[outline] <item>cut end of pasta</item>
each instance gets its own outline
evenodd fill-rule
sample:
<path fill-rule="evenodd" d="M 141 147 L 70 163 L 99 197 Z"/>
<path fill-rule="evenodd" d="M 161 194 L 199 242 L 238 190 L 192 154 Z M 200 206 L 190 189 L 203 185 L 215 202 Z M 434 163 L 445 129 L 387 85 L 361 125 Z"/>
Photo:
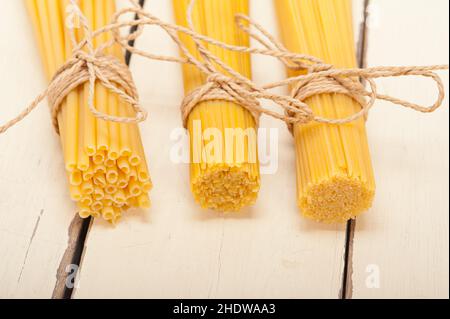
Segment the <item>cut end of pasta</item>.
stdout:
<path fill-rule="evenodd" d="M 260 182 L 259 164 L 257 144 L 257 124 L 253 114 L 239 104 L 218 98 L 198 103 L 190 112 L 186 122 L 190 137 L 191 171 L 190 183 L 194 198 L 202 208 L 215 210 L 221 212 L 238 212 L 243 208 L 254 204 L 257 198 Z M 235 15 L 239 13 L 249 14 L 249 1 L 234 0 L 232 1 L 200 1 L 193 9 L 193 18 L 196 29 L 205 35 L 232 45 L 249 46 L 249 36 L 237 29 L 235 23 Z M 251 78 L 252 72 L 250 55 L 246 53 L 234 52 L 205 43 L 206 47 L 231 68 L 247 78 Z M 189 94 L 205 85 L 206 79 L 202 71 L 192 65 L 185 65 L 183 68 L 185 92 Z M 187 14 L 190 0 L 174 0 L 174 7 L 176 22 L 181 26 L 188 27 Z M 196 43 L 190 37 L 180 33 L 180 39 L 192 55 L 201 60 L 203 59 Z M 228 71 L 218 67 L 219 72 Z"/>
<path fill-rule="evenodd" d="M 106 174 L 101 172 L 99 174 L 92 176 L 83 172 L 75 171 L 78 173 L 91 178 L 86 180 L 78 187 L 72 184 L 71 188 L 72 198 L 79 203 L 79 215 L 83 218 L 87 218 L 92 217 L 97 218 L 101 218 L 115 225 L 117 225 L 126 211 L 131 208 L 141 208 L 146 209 L 150 208 L 150 200 L 148 193 L 153 187 L 146 164 L 137 167 L 133 167 L 129 164 L 130 170 L 133 174 L 127 174 L 118 168 L 116 161 L 113 161 L 112 167 Z M 139 180 L 138 176 L 142 176 L 146 178 Z M 96 167 L 91 167 L 93 172 Z M 81 194 L 78 196 L 74 195 Z"/>
<path fill-rule="evenodd" d="M 218 168 L 205 173 L 192 181 L 192 191 L 197 202 L 205 209 L 211 209 L 223 212 L 238 212 L 243 208 L 254 204 L 257 198 L 260 186 L 259 177 L 253 176 L 246 171 L 235 168 Z"/>
<path fill-rule="evenodd" d="M 374 199 L 375 189 L 360 181 L 346 176 L 338 176 L 316 185 L 311 185 L 300 199 L 299 204 L 302 214 L 306 217 L 313 220 L 324 223 L 344 223 L 351 219 L 355 218 L 371 208 Z"/>
<path fill-rule="evenodd" d="M 121 219 L 122 215 L 131 208 L 150 208 L 150 199 L 147 193 L 153 188 L 138 125 L 134 124 L 119 123 L 97 119 L 90 110 L 89 103 L 93 102 L 100 112 L 118 117 L 135 117 L 135 112 L 133 107 L 98 81 L 95 86 L 94 102 L 90 100 L 91 87 L 87 82 L 73 89 L 62 102 L 58 117 L 59 130 L 69 184 L 71 198 L 79 205 L 78 213 L 83 218 L 102 218 L 113 224 L 117 224 Z M 25 1 L 35 28 L 36 34 L 48 79 L 52 79 L 73 51 L 72 35 L 68 27 L 64 25 L 68 0 L 60 1 Z M 90 29 L 99 29 L 108 25 L 108 18 L 114 15 L 116 11 L 115 1 L 101 1 L 81 0 L 78 5 L 85 17 Z M 116 44 L 112 46 L 106 46 L 100 51 L 104 54 L 113 56 L 125 63 L 120 45 Z M 113 40 L 113 33 L 105 33 L 104 36 L 93 39 L 93 46 L 97 49 Z M 75 34 L 76 41 L 81 42 L 86 37 L 85 30 L 80 29 Z"/>

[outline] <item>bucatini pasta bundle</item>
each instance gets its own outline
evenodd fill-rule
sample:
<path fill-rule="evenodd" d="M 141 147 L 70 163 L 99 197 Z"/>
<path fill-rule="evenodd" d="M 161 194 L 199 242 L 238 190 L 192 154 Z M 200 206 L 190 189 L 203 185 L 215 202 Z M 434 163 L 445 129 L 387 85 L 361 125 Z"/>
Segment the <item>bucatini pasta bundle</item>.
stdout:
<path fill-rule="evenodd" d="M 253 204 L 257 197 L 260 185 L 259 162 L 257 152 L 257 143 L 256 122 L 251 113 L 244 108 L 234 103 L 223 101 L 209 101 L 198 104 L 189 116 L 187 127 L 189 131 L 191 140 L 191 188 L 195 198 L 202 207 L 222 211 L 237 211 L 246 206 Z M 209 0 L 200 0 L 195 3 L 193 14 L 193 22 L 196 31 L 226 43 L 244 46 L 249 46 L 249 37 L 239 31 L 235 23 L 235 14 L 240 13 L 248 13 L 249 9 L 248 0 L 229 0 L 225 1 Z M 249 55 L 225 50 L 205 43 L 206 48 L 235 70 L 246 76 L 251 78 L 251 65 Z M 205 83 L 206 77 L 197 69 L 189 64 L 183 67 L 186 94 L 191 92 Z M 183 26 L 188 26 L 187 13 L 190 0 L 173 0 L 174 9 L 177 23 Z M 197 59 L 202 60 L 193 40 L 184 34 L 180 34 L 181 41 Z"/>
<path fill-rule="evenodd" d="M 358 215 L 371 207 L 375 191 L 375 184 L 364 119 L 343 125 L 333 125 L 313 123 L 305 126 L 296 125 L 294 129 L 297 163 L 298 203 L 303 214 L 312 219 L 325 222 L 344 222 Z M 339 68 L 352 68 L 357 66 L 352 23 L 351 0 L 332 1 L 328 0 L 274 0 L 285 46 L 291 51 L 315 56 Z M 361 106 L 348 96 L 327 94 L 313 97 L 306 101 L 317 115 L 329 118 L 345 118 L 359 111 Z"/>
<path fill-rule="evenodd" d="M 150 204 L 148 193 L 152 187 L 139 130 L 137 125 L 108 122 L 95 118 L 88 108 L 88 97 L 89 85 L 87 82 L 71 92 L 64 101 L 58 119 L 66 169 L 70 187 L 71 198 L 78 203 L 80 216 L 84 218 L 91 217 L 102 217 L 106 220 L 115 223 L 119 221 L 124 211 L 132 207 L 148 208 Z M 72 56 L 72 45 L 68 28 L 77 21 L 67 21 L 66 17 L 70 4 L 69 0 L 26 0 L 28 11 L 34 26 L 37 40 L 41 53 L 47 76 L 49 81 L 58 69 Z M 97 82 L 95 88 L 94 104 L 99 111 L 115 116 L 131 117 L 135 114 L 133 108 Z M 92 29 L 97 29 L 106 25 L 115 12 L 115 0 L 80 0 L 79 6 L 89 22 Z M 123 52 L 117 45 L 107 49 L 107 53 L 123 61 Z M 94 46 L 98 47 L 112 39 L 109 34 L 105 33 L 94 39 Z M 85 37 L 80 27 L 75 31 L 78 42 Z"/>

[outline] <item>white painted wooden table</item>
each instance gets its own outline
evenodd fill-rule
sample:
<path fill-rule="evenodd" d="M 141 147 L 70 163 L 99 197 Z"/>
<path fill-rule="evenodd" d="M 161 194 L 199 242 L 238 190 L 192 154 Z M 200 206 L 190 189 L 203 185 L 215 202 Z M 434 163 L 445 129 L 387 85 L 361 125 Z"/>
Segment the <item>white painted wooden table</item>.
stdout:
<path fill-rule="evenodd" d="M 90 227 L 80 267 L 79 280 L 73 298 L 335 298 L 433 298 L 448 298 L 449 239 L 448 206 L 449 125 L 448 99 L 443 109 L 432 115 L 419 115 L 379 102 L 368 123 L 369 136 L 378 185 L 376 201 L 372 210 L 356 221 L 356 226 L 350 230 L 349 258 L 345 259 L 347 226 L 323 226 L 305 220 L 299 215 L 295 202 L 294 155 L 291 137 L 282 125 L 269 119 L 264 119 L 261 126 L 281 128 L 279 170 L 277 174 L 263 177 L 260 198 L 256 206 L 239 216 L 227 217 L 199 210 L 189 191 L 188 166 L 174 164 L 169 160 L 171 130 L 180 126 L 179 105 L 183 95 L 180 66 L 133 57 L 131 67 L 144 104 L 150 111 L 150 120 L 141 127 L 155 188 L 152 193 L 153 207 L 147 212 L 136 212 L 114 229 L 98 221 Z M 61 279 L 68 262 L 64 257 L 76 241 L 79 220 L 75 219 L 71 237 L 68 229 L 74 219 L 75 207 L 69 200 L 59 142 L 52 129 L 46 107 L 41 107 L 33 115 L 0 139 L 0 298 L 37 298 L 62 297 L 57 288 L 57 270 Z M 366 36 L 367 48 L 365 59 L 367 66 L 448 63 L 448 1 L 404 0 L 371 0 Z M 3 4 L 0 22 L 1 30 L 16 30 L 0 37 L 0 55 L 1 93 L 5 104 L 0 109 L 0 122 L 11 117 L 46 86 L 31 30 L 22 1 L 6 0 Z M 425 82 L 414 80 L 380 81 L 380 91 L 423 102 L 431 101 L 435 91 Z M 141 49 L 176 55 L 178 51 L 162 32 L 148 29 L 136 45 Z M 254 58 L 254 78 L 260 82 L 281 79 L 285 74 L 282 66 L 270 59 Z M 252 0 L 252 16 L 275 34 L 277 29 L 271 0 Z M 167 21 L 172 21 L 171 0 L 149 0 L 145 7 Z M 359 35 L 364 9 L 363 0 L 354 0 L 355 29 Z M 444 74 L 448 92 L 448 74 Z"/>

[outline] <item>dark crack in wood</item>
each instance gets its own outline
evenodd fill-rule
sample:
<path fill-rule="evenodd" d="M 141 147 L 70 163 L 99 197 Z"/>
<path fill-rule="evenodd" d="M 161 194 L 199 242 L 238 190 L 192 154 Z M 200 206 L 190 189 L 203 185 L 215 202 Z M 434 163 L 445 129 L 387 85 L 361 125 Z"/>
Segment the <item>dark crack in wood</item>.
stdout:
<path fill-rule="evenodd" d="M 54 299 L 71 299 L 73 292 L 73 287 L 69 284 L 70 278 L 69 276 L 77 277 L 70 272 L 73 268 L 67 268 L 73 265 L 79 269 L 81 262 L 81 258 L 85 248 L 85 244 L 92 220 L 90 219 L 85 220 L 80 218 L 78 215 L 73 220 L 70 226 L 68 235 L 69 237 L 68 246 L 64 254 L 57 272 L 57 282 L 52 297 Z"/>
<path fill-rule="evenodd" d="M 68 246 L 64 254 L 57 272 L 57 280 L 52 297 L 54 299 L 71 299 L 73 295 L 74 290 L 71 283 L 67 281 L 77 280 L 76 275 L 80 273 L 88 235 L 93 222 L 91 218 L 87 219 L 81 219 L 80 217 L 76 216 L 73 220 L 69 228 L 69 239 Z M 132 53 L 127 51 L 125 55 L 127 65 L 130 65 Z M 74 266 L 78 269 L 75 275 L 70 272 L 74 269 L 68 267 Z M 137 27 L 132 27 L 129 33 L 133 33 L 137 31 Z M 145 0 L 140 0 L 139 3 L 142 7 L 145 5 Z M 131 46 L 135 46 L 135 41 L 130 41 Z M 134 19 L 138 19 L 137 15 Z"/>
<path fill-rule="evenodd" d="M 19 284 L 22 278 L 23 272 L 25 268 L 29 253 L 31 247 L 36 234 L 39 227 L 40 222 L 42 217 L 44 213 L 44 209 L 42 209 L 39 215 L 35 224 L 33 232 L 28 245 L 27 250 L 25 255 L 23 264 L 17 281 Z"/>
<path fill-rule="evenodd" d="M 343 280 L 340 295 L 340 299 L 352 299 L 353 295 L 353 252 L 355 233 L 357 219 L 347 222 L 345 247 L 344 262 Z M 364 5 L 363 20 L 360 26 L 361 31 L 358 46 L 358 50 L 357 54 L 360 68 L 363 68 L 367 66 L 368 31 L 369 8 L 370 0 L 365 0 Z"/>

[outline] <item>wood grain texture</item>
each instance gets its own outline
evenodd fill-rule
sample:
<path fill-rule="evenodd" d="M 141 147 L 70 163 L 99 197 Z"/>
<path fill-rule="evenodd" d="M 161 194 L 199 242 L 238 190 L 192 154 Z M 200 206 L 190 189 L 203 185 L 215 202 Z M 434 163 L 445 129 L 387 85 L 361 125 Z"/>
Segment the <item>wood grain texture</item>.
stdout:
<path fill-rule="evenodd" d="M 172 164 L 169 157 L 172 130 L 180 126 L 179 105 L 183 94 L 180 67 L 133 57 L 132 69 L 144 103 L 151 115 L 149 122 L 142 126 L 144 141 L 156 187 L 152 194 L 154 205 L 149 212 L 135 212 L 115 229 L 101 223 L 95 224 L 89 236 L 76 297 L 173 298 L 283 297 L 288 298 L 337 298 L 341 289 L 345 240 L 345 227 L 322 226 L 306 221 L 299 216 L 295 203 L 294 155 L 292 141 L 284 126 L 268 119 L 262 120 L 262 127 L 280 128 L 279 169 L 277 175 L 265 176 L 258 205 L 238 216 L 223 216 L 199 210 L 189 191 L 188 166 Z M 356 298 L 448 298 L 448 237 L 448 196 L 449 130 L 447 101 L 443 109 L 432 115 L 417 114 L 382 103 L 372 112 L 368 125 L 379 191 L 374 208 L 357 221 L 351 261 L 352 276 L 347 295 Z M 0 257 L 0 298 L 50 298 L 64 265 L 61 261 L 73 244 L 68 234 L 76 209 L 69 199 L 59 140 L 52 130 L 47 107 L 43 106 L 0 139 Z M 444 0 L 429 2 L 422 0 L 371 0 L 367 60 L 369 66 L 448 63 L 448 2 Z M 5 107 L 0 108 L 0 121 L 13 117 L 46 86 L 32 31 L 22 1 L 4 1 L 0 26 L 4 30 L 16 30 L 5 34 L 0 40 L 1 89 Z M 435 90 L 422 80 L 382 80 L 379 91 L 423 102 L 431 101 Z M 149 29 L 138 43 L 139 48 L 154 52 L 176 54 L 177 50 L 161 32 Z M 254 75 L 258 82 L 282 79 L 285 74 L 281 65 L 267 58 L 254 58 Z M 253 17 L 271 30 L 276 30 L 271 0 L 252 1 Z M 171 1 L 152 0 L 146 6 L 165 20 L 171 20 Z M 355 0 L 355 26 L 361 22 L 362 0 Z M 380 288 L 369 288 L 377 283 L 378 271 Z M 445 77 L 448 91 L 448 75 L 443 73 Z"/>
<path fill-rule="evenodd" d="M 95 224 L 90 234 L 81 271 L 79 286 L 75 293 L 76 298 L 104 297 L 109 298 L 288 298 L 338 298 L 341 289 L 345 238 L 345 226 L 324 226 L 309 222 L 300 217 L 295 201 L 294 155 L 292 138 L 284 126 L 270 119 L 263 119 L 261 127 L 278 128 L 280 133 L 279 154 L 279 168 L 277 174 L 263 177 L 261 194 L 256 206 L 238 215 L 223 216 L 215 213 L 200 210 L 193 200 L 189 188 L 189 169 L 187 165 L 172 164 L 169 157 L 170 149 L 173 144 L 170 139 L 171 131 L 182 126 L 178 107 L 184 94 L 180 66 L 144 60 L 134 56 L 131 65 L 144 105 L 149 109 L 151 114 L 149 122 L 142 126 L 143 137 L 155 185 L 152 195 L 153 207 L 148 213 L 136 212 L 134 217 L 127 216 L 122 224 L 114 229 L 100 223 Z M 137 43 L 138 48 L 155 52 L 177 55 L 178 51 L 160 31 L 147 29 Z M 285 75 L 284 69 L 279 63 L 267 58 L 254 58 L 254 76 L 258 82 L 282 79 Z M 252 16 L 273 31 L 277 29 L 271 0 L 252 1 Z M 166 20 L 172 20 L 171 1 L 159 0 L 147 2 L 147 9 Z M 362 9 L 362 3 L 358 1 L 356 6 Z M 357 26 L 361 15 L 357 15 Z"/>
<path fill-rule="evenodd" d="M 353 252 L 353 290 L 347 293 L 355 298 L 448 298 L 449 288 L 449 214 L 449 148 L 448 98 L 443 108 L 433 115 L 418 114 L 380 102 L 371 114 L 368 124 L 378 188 L 374 209 L 356 222 Z M 407 1 L 371 0 L 367 60 L 368 66 L 387 65 L 419 65 L 448 63 L 449 54 L 448 33 L 449 27 L 448 0 L 429 1 L 421 0 Z M 435 96 L 435 89 L 424 80 L 410 79 L 380 81 L 379 91 L 415 101 L 431 104 Z M 448 73 L 443 73 L 448 93 Z"/>

